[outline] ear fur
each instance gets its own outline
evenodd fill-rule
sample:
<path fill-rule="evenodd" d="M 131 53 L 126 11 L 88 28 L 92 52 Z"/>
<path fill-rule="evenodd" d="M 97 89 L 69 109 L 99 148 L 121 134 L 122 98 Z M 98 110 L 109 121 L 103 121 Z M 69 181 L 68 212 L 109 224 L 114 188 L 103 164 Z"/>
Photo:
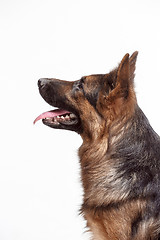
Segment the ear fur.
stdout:
<path fill-rule="evenodd" d="M 119 84 L 122 89 L 127 89 L 129 84 L 128 82 L 129 80 L 129 54 L 127 53 L 123 58 L 118 68 L 117 77 L 117 81 L 116 79 L 117 85 L 118 86 Z"/>
<path fill-rule="evenodd" d="M 113 70 L 109 75 L 110 75 L 110 81 L 113 81 L 115 87 L 114 87 L 113 91 L 117 91 L 125 98 L 127 98 L 129 93 L 129 88 L 133 88 L 134 79 L 135 73 L 134 75 L 135 70 L 136 60 L 139 52 L 135 51 L 130 58 L 128 53 L 124 56 L 117 69 Z M 117 97 L 119 96 L 118 94 Z"/>
<path fill-rule="evenodd" d="M 137 57 L 138 55 L 138 51 L 135 51 L 131 56 L 130 58 L 128 52 L 123 58 L 118 68 L 117 79 L 117 83 L 120 83 L 122 87 L 124 86 L 129 85 L 133 83 L 135 74 L 134 75 L 135 70 Z M 127 83 L 128 81 L 128 84 Z"/>
<path fill-rule="evenodd" d="M 106 82 L 110 87 L 110 89 L 109 94 L 106 94 L 105 89 L 99 93 L 99 100 L 97 106 L 98 111 L 104 116 L 105 116 L 112 121 L 118 117 L 116 116 L 125 116 L 125 114 L 132 114 L 132 111 L 133 113 L 136 102 L 136 98 L 133 84 L 135 67 L 138 52 L 134 52 L 130 58 L 128 53 L 124 56 L 119 66 L 108 74 L 105 75 L 106 81 Z"/>
<path fill-rule="evenodd" d="M 131 56 L 129 60 L 130 70 L 130 82 L 133 82 L 134 80 L 134 78 L 135 74 L 134 74 L 136 66 L 136 62 L 138 54 L 138 51 L 135 51 Z"/>

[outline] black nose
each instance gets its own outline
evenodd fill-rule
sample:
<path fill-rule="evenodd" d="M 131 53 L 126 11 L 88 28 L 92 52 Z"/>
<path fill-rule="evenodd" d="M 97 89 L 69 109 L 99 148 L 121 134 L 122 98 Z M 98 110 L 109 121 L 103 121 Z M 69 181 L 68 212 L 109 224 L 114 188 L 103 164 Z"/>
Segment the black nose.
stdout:
<path fill-rule="evenodd" d="M 49 79 L 47 78 L 42 78 L 38 80 L 38 86 L 39 88 L 44 86 L 45 84 L 49 82 Z"/>

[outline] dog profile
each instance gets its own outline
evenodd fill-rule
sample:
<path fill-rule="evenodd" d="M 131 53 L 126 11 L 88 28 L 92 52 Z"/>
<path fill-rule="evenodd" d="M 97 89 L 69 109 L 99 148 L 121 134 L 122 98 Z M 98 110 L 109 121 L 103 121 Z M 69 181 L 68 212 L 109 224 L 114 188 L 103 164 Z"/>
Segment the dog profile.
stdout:
<path fill-rule="evenodd" d="M 150 125 L 146 117 L 138 105 L 134 88 L 134 82 L 135 68 L 138 52 L 134 52 L 130 57 L 129 53 L 125 55 L 117 68 L 107 74 L 100 74 L 85 76 L 76 81 L 65 81 L 54 79 L 43 78 L 38 81 L 39 90 L 41 95 L 47 103 L 58 109 L 43 113 L 35 119 L 34 123 L 41 119 L 45 125 L 53 128 L 71 130 L 80 134 L 83 140 L 82 146 L 79 149 L 79 154 L 81 169 L 81 177 L 84 190 L 83 202 L 81 212 L 87 222 L 87 226 L 91 232 L 93 240 L 160 240 L 160 139 Z"/>

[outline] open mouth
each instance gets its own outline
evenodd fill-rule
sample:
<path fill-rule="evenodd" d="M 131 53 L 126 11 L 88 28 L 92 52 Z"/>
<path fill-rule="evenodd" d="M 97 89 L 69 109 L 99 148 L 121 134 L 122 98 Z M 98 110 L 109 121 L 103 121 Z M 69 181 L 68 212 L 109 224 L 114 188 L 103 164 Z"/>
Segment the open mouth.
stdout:
<path fill-rule="evenodd" d="M 60 109 L 56 109 L 51 111 L 45 112 L 40 115 L 34 120 L 34 125 L 37 121 L 41 120 L 46 125 L 53 128 L 64 129 L 72 130 L 76 131 L 77 130 L 79 125 L 80 125 L 79 122 L 80 121 L 78 117 L 73 113 L 66 110 Z"/>

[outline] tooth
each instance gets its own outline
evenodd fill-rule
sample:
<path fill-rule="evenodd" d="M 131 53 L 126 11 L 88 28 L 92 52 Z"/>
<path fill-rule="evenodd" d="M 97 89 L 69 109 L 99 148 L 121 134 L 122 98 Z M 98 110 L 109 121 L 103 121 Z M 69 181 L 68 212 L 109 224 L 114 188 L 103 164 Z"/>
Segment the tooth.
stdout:
<path fill-rule="evenodd" d="M 72 113 L 70 114 L 70 118 L 76 118 L 76 115 Z"/>
<path fill-rule="evenodd" d="M 62 119 L 64 119 L 64 116 L 61 116 Z"/>
<path fill-rule="evenodd" d="M 61 116 L 57 116 L 58 120 L 60 117 Z"/>

